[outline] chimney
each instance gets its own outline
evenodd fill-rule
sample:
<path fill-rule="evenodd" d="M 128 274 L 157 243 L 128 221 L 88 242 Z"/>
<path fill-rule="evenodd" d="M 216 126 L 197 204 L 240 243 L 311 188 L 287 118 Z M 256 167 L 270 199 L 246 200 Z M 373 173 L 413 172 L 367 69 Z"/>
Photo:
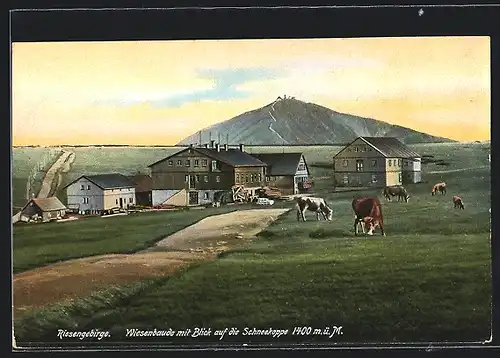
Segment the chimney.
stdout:
<path fill-rule="evenodd" d="M 244 150 L 244 144 L 239 144 L 239 150 L 243 152 Z"/>
<path fill-rule="evenodd" d="M 220 145 L 218 142 L 215 146 L 218 153 L 219 151 L 220 153 Z"/>
<path fill-rule="evenodd" d="M 224 150 L 227 151 L 228 151 L 228 144 L 224 144 Z"/>
<path fill-rule="evenodd" d="M 215 140 L 211 140 L 210 142 L 211 146 L 211 148 L 215 148 L 214 147 Z"/>

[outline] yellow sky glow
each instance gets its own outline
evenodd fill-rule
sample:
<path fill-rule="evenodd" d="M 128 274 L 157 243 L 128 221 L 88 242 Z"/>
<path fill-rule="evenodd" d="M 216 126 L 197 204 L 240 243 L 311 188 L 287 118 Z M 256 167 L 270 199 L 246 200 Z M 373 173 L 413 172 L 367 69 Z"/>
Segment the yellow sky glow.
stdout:
<path fill-rule="evenodd" d="M 277 96 L 285 94 L 304 101 L 317 103 L 337 111 L 376 119 L 436 135 L 459 140 L 486 140 L 490 138 L 490 37 L 420 37 L 416 38 L 369 38 L 345 39 L 176 41 L 14 43 L 12 47 L 12 133 L 14 145 L 103 144 L 157 144 L 170 145 L 203 128 L 272 102 Z M 220 90 L 221 97 L 212 94 L 220 82 L 199 73 L 207 69 L 233 74 L 223 81 L 234 81 L 234 74 L 249 67 L 265 73 L 255 77 L 242 78 L 227 85 L 233 91 L 244 91 L 244 96 L 228 98 L 227 91 Z"/>

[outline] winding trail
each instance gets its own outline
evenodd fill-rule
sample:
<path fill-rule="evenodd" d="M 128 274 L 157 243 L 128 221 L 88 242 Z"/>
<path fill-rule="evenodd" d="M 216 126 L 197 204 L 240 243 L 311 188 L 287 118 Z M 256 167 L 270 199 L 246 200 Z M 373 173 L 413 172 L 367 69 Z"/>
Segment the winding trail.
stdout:
<path fill-rule="evenodd" d="M 285 144 L 289 144 L 281 135 L 272 128 L 272 123 L 274 122 L 270 122 L 268 129 L 274 133 L 275 135 L 279 137 L 281 141 Z M 276 119 L 271 112 L 271 110 L 268 111 L 268 112 L 273 121 L 276 123 L 277 121 Z M 273 112 L 275 111 L 274 106 L 275 102 L 276 104 L 278 100 L 277 100 L 272 103 L 271 108 Z"/>
<path fill-rule="evenodd" d="M 193 263 L 216 259 L 219 253 L 244 245 L 275 220 L 290 209 L 255 209 L 251 210 L 242 210 L 208 217 L 163 239 L 151 248 L 132 254 L 108 254 L 68 260 L 15 274 L 13 278 L 14 315 L 35 308 L 39 308 L 81 296 L 87 295 L 96 290 L 116 284 L 123 284 L 151 277 L 167 276 Z"/>
<path fill-rule="evenodd" d="M 54 181 L 61 170 L 67 166 L 67 162 L 73 157 L 74 159 L 74 153 L 72 152 L 63 150 L 61 154 L 54 164 L 50 167 L 45 176 L 43 180 L 42 185 L 38 194 L 36 198 L 44 198 L 49 197 L 54 190 Z"/>

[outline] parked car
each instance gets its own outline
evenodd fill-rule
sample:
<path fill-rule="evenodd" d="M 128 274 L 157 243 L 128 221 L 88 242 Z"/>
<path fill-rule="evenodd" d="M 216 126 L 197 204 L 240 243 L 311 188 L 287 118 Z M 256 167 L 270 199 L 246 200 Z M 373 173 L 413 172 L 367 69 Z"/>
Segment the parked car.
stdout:
<path fill-rule="evenodd" d="M 256 202 L 257 205 L 272 205 L 274 204 L 274 200 L 268 198 L 264 198 L 260 197 L 262 198 L 258 198 Z"/>

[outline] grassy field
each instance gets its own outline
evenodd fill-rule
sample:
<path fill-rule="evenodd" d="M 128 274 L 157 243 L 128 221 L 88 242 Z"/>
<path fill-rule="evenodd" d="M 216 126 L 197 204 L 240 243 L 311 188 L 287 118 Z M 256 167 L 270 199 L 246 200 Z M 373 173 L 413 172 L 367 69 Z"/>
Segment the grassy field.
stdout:
<path fill-rule="evenodd" d="M 264 231 L 249 246 L 223 254 L 218 260 L 192 267 L 173 276 L 110 289 L 70 302 L 16 317 L 15 328 L 18 342 L 53 341 L 58 329 L 83 330 L 97 329 L 110 330 L 113 341 L 144 342 L 149 338 L 125 338 L 126 328 L 174 330 L 198 327 L 217 329 L 239 327 L 240 335 L 224 337 L 223 342 L 283 342 L 287 341 L 364 342 L 480 341 L 489 337 L 491 305 L 490 198 L 490 171 L 483 145 L 439 145 L 420 147 L 421 152 L 443 160 L 450 165 L 427 164 L 423 165 L 425 183 L 406 186 L 411 194 L 410 203 L 382 202 L 387 236 L 354 237 L 351 203 L 354 192 L 332 193 L 330 180 L 317 181 L 318 194 L 326 198 L 334 210 L 333 222 L 311 220 L 298 224 L 294 212 L 283 216 Z M 20 270 L 63 258 L 89 255 L 97 252 L 131 252 L 150 244 L 158 238 L 183 227 L 209 213 L 223 212 L 227 207 L 182 213 L 156 213 L 116 218 L 111 221 L 95 218 L 90 230 L 80 222 L 14 228 L 14 265 Z M 329 338 L 323 335 L 295 336 L 291 332 L 295 326 L 309 326 L 315 329 L 342 325 L 343 334 Z M 263 329 L 289 329 L 288 334 L 276 340 L 266 336 L 242 336 L 244 327 Z M 195 341 L 187 337 L 157 338 L 153 342 L 200 343 L 206 341 L 214 342 L 214 337 L 198 337 Z M 442 180 L 449 184 L 448 195 L 430 196 L 432 183 Z M 454 210 L 450 197 L 456 194 L 464 198 L 465 210 Z M 380 196 L 380 190 L 363 192 Z"/>

